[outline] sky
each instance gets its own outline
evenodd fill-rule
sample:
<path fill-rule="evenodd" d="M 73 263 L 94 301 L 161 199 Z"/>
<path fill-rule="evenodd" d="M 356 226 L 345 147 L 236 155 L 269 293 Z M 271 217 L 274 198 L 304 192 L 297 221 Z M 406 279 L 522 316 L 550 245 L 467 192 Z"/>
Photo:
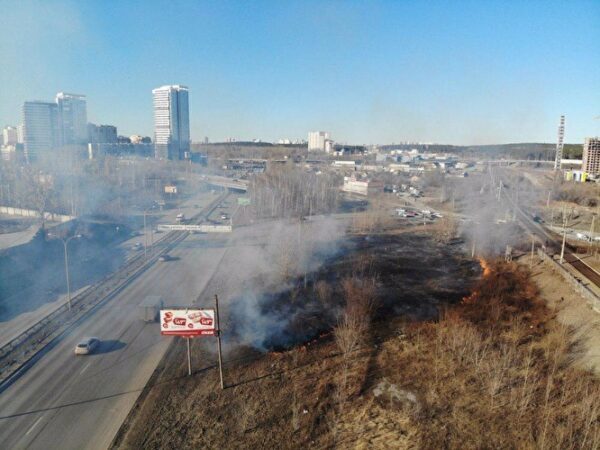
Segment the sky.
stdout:
<path fill-rule="evenodd" d="M 152 89 L 165 84 L 183 84 L 190 88 L 190 120 L 192 139 L 200 142 L 206 135 L 212 143 L 229 138 L 240 140 L 306 139 L 309 130 L 327 130 L 338 143 L 372 144 L 411 141 L 457 144 L 484 144 L 526 142 L 555 142 L 560 114 L 566 114 L 566 143 L 582 143 L 585 136 L 600 135 L 600 1 L 342 1 L 119 1 L 115 0 L 55 1 L 0 0 L 2 27 L 0 35 L 0 126 L 20 124 L 22 103 L 27 100 L 52 100 L 58 91 L 87 94 L 89 122 L 117 125 L 120 134 L 153 135 Z"/>

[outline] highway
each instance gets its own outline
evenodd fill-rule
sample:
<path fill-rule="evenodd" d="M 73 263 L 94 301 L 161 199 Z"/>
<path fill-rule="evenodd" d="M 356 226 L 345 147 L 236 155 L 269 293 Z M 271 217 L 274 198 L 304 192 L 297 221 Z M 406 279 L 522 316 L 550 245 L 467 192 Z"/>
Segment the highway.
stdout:
<path fill-rule="evenodd" d="M 191 235 L 170 253 L 176 259 L 168 262 L 157 262 L 137 278 L 115 297 L 72 328 L 69 333 L 51 344 L 40 359 L 0 395 L 0 440 L 2 448 L 19 449 L 102 449 L 108 446 L 173 338 L 160 336 L 158 324 L 146 324 L 140 320 L 137 306 L 147 295 L 162 295 L 168 304 L 183 306 L 192 303 L 203 290 L 219 266 L 228 246 L 215 244 L 223 241 L 223 236 Z M 97 336 L 103 343 L 93 355 L 76 357 L 73 352 L 76 343 L 85 336 Z"/>

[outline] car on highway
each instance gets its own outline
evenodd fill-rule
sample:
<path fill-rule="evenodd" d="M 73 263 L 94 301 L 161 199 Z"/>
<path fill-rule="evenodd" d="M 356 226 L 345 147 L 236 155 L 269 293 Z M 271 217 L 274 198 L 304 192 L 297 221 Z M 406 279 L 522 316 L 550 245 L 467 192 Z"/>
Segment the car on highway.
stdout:
<path fill-rule="evenodd" d="M 87 337 L 82 340 L 76 345 L 75 350 L 75 355 L 84 355 L 91 354 L 98 346 L 100 342 L 99 338 L 93 337 Z"/>
<path fill-rule="evenodd" d="M 140 250 L 143 246 L 141 242 L 136 242 L 132 247 L 133 250 Z"/>

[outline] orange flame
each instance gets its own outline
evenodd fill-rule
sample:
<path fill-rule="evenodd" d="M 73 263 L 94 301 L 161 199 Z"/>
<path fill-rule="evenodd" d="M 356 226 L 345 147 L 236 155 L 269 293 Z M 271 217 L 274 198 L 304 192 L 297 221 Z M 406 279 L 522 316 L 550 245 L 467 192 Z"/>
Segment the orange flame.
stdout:
<path fill-rule="evenodd" d="M 472 304 L 476 302 L 480 294 L 481 291 L 475 290 L 468 296 L 463 297 L 461 303 L 466 304 Z M 478 258 L 479 263 L 483 271 L 483 276 L 484 278 L 488 276 L 492 273 L 492 269 L 485 259 L 481 258 Z"/>
<path fill-rule="evenodd" d="M 483 270 L 483 276 L 486 277 L 490 275 L 492 271 L 488 263 L 482 258 L 478 258 L 480 265 Z"/>

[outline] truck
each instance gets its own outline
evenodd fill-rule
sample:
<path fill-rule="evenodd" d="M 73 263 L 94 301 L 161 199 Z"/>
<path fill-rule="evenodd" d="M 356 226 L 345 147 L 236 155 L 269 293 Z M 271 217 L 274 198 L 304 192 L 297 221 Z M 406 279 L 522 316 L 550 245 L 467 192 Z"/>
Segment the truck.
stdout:
<path fill-rule="evenodd" d="M 176 222 L 181 223 L 185 221 L 185 215 L 182 213 L 181 213 L 176 216 Z"/>
<path fill-rule="evenodd" d="M 164 302 L 162 297 L 153 295 L 154 296 L 147 296 L 139 305 L 140 313 L 140 317 L 142 321 L 149 323 L 158 321 L 160 316 L 160 311 L 164 306 Z"/>

